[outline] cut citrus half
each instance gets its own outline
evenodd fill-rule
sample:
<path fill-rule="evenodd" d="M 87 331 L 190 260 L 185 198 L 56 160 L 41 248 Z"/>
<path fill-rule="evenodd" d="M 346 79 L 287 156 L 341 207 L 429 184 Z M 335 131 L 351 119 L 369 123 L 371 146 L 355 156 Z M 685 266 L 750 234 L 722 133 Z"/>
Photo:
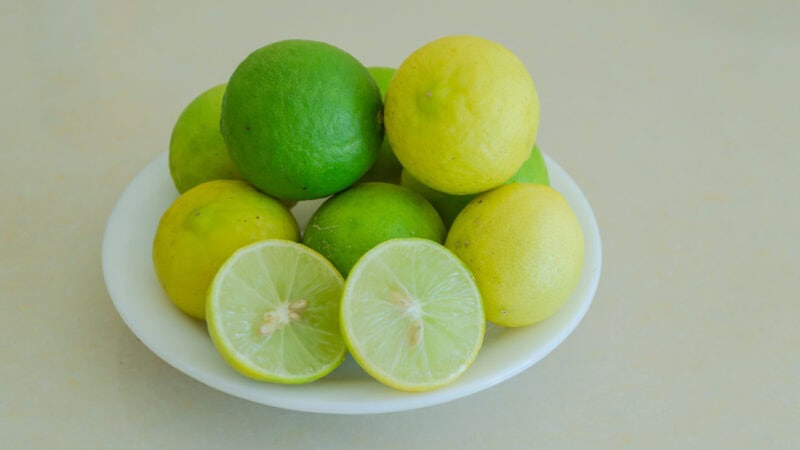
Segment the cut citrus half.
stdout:
<path fill-rule="evenodd" d="M 227 363 L 243 375 L 260 380 L 296 384 L 308 382 L 321 378 L 335 369 L 344 360 L 346 348 L 339 329 L 339 307 L 344 281 L 336 269 L 318 253 L 300 244 L 280 239 L 270 239 L 249 245 L 238 250 L 225 262 L 217 273 L 208 291 L 206 318 L 210 335 L 214 344 Z"/>
<path fill-rule="evenodd" d="M 482 343 L 485 327 L 485 322 L 480 293 L 470 271 L 454 254 L 441 245 L 429 240 L 418 238 L 400 238 L 387 241 L 368 251 L 354 266 L 347 279 L 341 306 L 341 323 L 343 336 L 354 359 L 371 376 L 386 385 L 405 391 L 425 391 L 446 385 L 458 378 L 473 362 Z"/>

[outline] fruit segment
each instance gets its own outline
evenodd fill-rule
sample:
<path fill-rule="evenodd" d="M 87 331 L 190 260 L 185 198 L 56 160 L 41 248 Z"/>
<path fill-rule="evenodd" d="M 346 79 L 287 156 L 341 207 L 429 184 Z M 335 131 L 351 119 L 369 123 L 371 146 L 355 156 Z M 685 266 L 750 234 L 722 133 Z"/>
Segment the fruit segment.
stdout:
<path fill-rule="evenodd" d="M 454 255 L 442 246 L 428 240 L 412 238 L 389 240 L 368 252 L 354 267 L 347 281 L 341 308 L 342 333 L 354 358 L 364 370 L 382 383 L 401 390 L 412 391 L 429 390 L 450 383 L 461 375 L 473 361 L 482 343 L 485 324 L 480 295 L 472 275 Z"/>
<path fill-rule="evenodd" d="M 324 258 L 302 245 L 282 240 L 267 240 L 246 247 L 236 252 L 219 271 L 209 291 L 207 306 L 207 319 L 209 332 L 216 347 L 229 364 L 244 375 L 261 380 L 288 383 L 303 383 L 315 380 L 329 373 L 343 361 L 346 349 L 339 331 L 339 305 L 343 284 L 341 276 Z"/>

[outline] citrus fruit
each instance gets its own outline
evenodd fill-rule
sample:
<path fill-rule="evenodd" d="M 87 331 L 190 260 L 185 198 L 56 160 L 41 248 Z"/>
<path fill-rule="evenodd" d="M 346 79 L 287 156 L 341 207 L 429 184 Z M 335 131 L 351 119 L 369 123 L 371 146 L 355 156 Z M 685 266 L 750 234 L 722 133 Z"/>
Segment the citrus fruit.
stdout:
<path fill-rule="evenodd" d="M 401 186 L 387 183 L 373 182 L 359 183 L 353 187 L 326 200 L 310 218 L 303 235 L 303 243 L 314 249 L 331 261 L 343 275 L 347 275 L 355 262 L 369 249 L 382 242 L 392 238 L 415 237 L 430 239 L 442 243 L 445 235 L 444 225 L 435 209 L 420 195 Z"/>
<path fill-rule="evenodd" d="M 402 62 L 388 88 L 384 110 L 386 131 L 391 146 L 403 167 L 422 183 L 442 192 L 461 195 L 479 193 L 500 185 L 510 178 L 528 157 L 536 137 L 539 120 L 539 100 L 533 81 L 525 66 L 510 50 L 495 42 L 472 36 L 449 36 L 431 42 L 416 50 Z"/>
<path fill-rule="evenodd" d="M 506 183 L 517 183 L 521 182 L 550 185 L 548 170 L 543 155 L 535 143 L 529 157 L 518 170 Z"/>
<path fill-rule="evenodd" d="M 439 213 L 446 227 L 449 228 L 457 215 L 470 201 L 479 194 L 457 195 L 443 193 L 422 184 L 404 169 L 401 174 L 401 185 L 421 194 L 430 202 Z M 536 145 L 534 145 L 530 156 L 515 174 L 505 183 L 520 182 L 528 182 L 549 185 L 549 177 L 543 157 Z"/>
<path fill-rule="evenodd" d="M 286 383 L 306 383 L 325 376 L 342 363 L 347 351 L 339 329 L 339 309 L 344 280 L 332 265 L 317 253 L 300 244 L 285 240 L 271 239 L 254 243 L 237 250 L 220 268 L 208 290 L 207 311 L 207 326 L 214 345 L 229 365 L 244 375 L 259 380 Z"/>
<path fill-rule="evenodd" d="M 583 264 L 584 252 L 583 236 L 579 221 L 563 196 L 549 186 L 526 183 L 511 183 L 485 193 L 472 200 L 456 218 L 447 237 L 446 246 L 462 259 L 475 276 L 483 298 L 487 320 L 503 326 L 512 327 L 530 325 L 548 318 L 558 310 L 577 285 Z"/>
<path fill-rule="evenodd" d="M 383 139 L 382 103 L 378 87 L 365 67 L 351 55 L 340 49 L 326 43 L 304 40 L 288 40 L 274 43 L 256 50 L 240 63 L 230 78 L 222 105 L 221 130 L 233 162 L 244 178 L 259 189 L 280 199 L 297 200 L 321 198 L 345 189 L 359 179 L 369 168 L 376 158 Z"/>
<path fill-rule="evenodd" d="M 367 252 L 354 267 L 346 281 L 341 307 L 341 327 L 347 346 L 357 363 L 374 378 L 387 385 L 404 391 L 422 391 L 444 386 L 459 377 L 473 362 L 482 344 L 485 326 L 480 294 L 472 275 L 460 260 L 443 246 L 429 240 L 413 238 L 388 240 Z"/>
<path fill-rule="evenodd" d="M 376 82 L 380 92 L 382 98 L 385 98 L 389 83 L 396 72 L 396 68 L 379 66 L 369 66 L 367 68 L 370 74 Z"/>
<path fill-rule="evenodd" d="M 390 145 L 385 135 L 382 144 L 376 160 L 366 174 L 362 177 L 360 181 L 373 181 L 390 182 L 396 184 L 400 182 L 400 176 L 402 168 Z M 386 92 L 389 83 L 396 70 L 395 68 L 381 67 L 368 67 L 367 69 L 376 81 L 381 93 L 382 99 L 385 99 Z"/>
<path fill-rule="evenodd" d="M 240 179 L 241 177 L 231 161 L 219 128 L 222 99 L 227 84 L 221 84 L 205 91 L 192 100 L 181 113 L 172 131 L 169 148 L 169 164 L 170 174 L 178 191 L 182 193 L 203 182 L 219 179 Z"/>
<path fill-rule="evenodd" d="M 198 185 L 178 197 L 162 215 L 154 238 L 152 254 L 156 275 L 167 295 L 176 306 L 187 314 L 201 320 L 205 318 L 205 304 L 207 289 L 216 272 L 225 260 L 237 249 L 250 243 L 269 238 L 299 240 L 299 228 L 294 217 L 279 201 L 258 191 L 242 180 L 215 180 Z"/>

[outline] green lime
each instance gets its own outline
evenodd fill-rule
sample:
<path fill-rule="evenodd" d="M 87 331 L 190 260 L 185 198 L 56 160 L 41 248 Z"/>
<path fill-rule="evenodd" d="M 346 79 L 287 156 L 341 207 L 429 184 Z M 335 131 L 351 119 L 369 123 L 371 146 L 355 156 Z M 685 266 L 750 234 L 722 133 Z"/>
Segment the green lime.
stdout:
<path fill-rule="evenodd" d="M 154 239 L 152 254 L 156 275 L 170 300 L 180 309 L 189 315 L 201 320 L 205 318 L 206 293 L 210 282 L 221 265 L 238 248 L 256 241 L 271 238 L 299 240 L 299 227 L 294 217 L 279 201 L 258 191 L 244 181 L 238 180 L 216 180 L 203 183 L 189 190 L 176 199 L 161 217 Z"/>
<path fill-rule="evenodd" d="M 451 252 L 441 245 L 429 240 L 412 238 L 390 240 L 377 246 L 365 254 L 353 268 L 346 282 L 341 307 L 341 319 L 342 334 L 353 357 L 363 369 L 380 382 L 400 390 L 413 391 L 429 390 L 448 384 L 460 376 L 474 360 L 481 346 L 485 329 L 485 322 L 480 293 L 473 277 L 465 265 Z"/>
<path fill-rule="evenodd" d="M 172 131 L 169 149 L 169 162 L 170 174 L 177 189 L 181 194 L 203 182 L 219 179 L 242 179 L 229 156 L 219 127 L 222 101 L 227 84 L 221 84 L 202 93 L 186 106 L 180 115 Z"/>
<path fill-rule="evenodd" d="M 304 40 L 287 40 L 271 44 L 254 51 L 236 68 L 229 81 L 222 105 L 221 130 L 233 162 L 245 179 L 259 189 L 280 199 L 299 200 L 322 198 L 347 188 L 361 177 L 375 161 L 383 139 L 382 104 L 378 87 L 365 67 L 350 54 L 326 43 Z"/>
<path fill-rule="evenodd" d="M 462 259 L 474 275 L 481 290 L 487 319 L 499 325 L 513 327 L 535 324 L 553 315 L 564 303 L 578 283 L 584 260 L 584 243 L 580 223 L 564 197 L 549 186 L 526 183 L 512 183 L 492 190 L 472 200 L 454 221 L 447 237 L 446 246 Z"/>
<path fill-rule="evenodd" d="M 382 99 L 385 99 L 386 93 L 390 82 L 392 78 L 396 72 L 396 68 L 376 66 L 371 66 L 367 68 L 370 74 L 376 82 L 380 92 Z"/>
<path fill-rule="evenodd" d="M 384 137 L 377 159 L 366 174 L 362 177 L 360 181 L 378 181 L 399 184 L 401 175 L 402 167 L 394 153 L 386 137 Z M 381 93 L 382 99 L 384 99 L 390 81 L 396 71 L 394 68 L 382 67 L 368 67 L 368 71 L 376 81 Z"/>
<path fill-rule="evenodd" d="M 323 377 L 342 363 L 347 352 L 339 327 L 339 309 L 344 280 L 332 265 L 320 255 L 304 246 L 290 241 L 272 239 L 255 243 L 238 250 L 223 264 L 209 288 L 206 313 L 208 329 L 214 345 L 229 365 L 244 375 L 259 380 L 296 384 L 309 382 Z"/>
<path fill-rule="evenodd" d="M 518 170 L 505 184 L 521 182 L 546 185 L 550 186 L 549 176 L 544 158 L 538 146 L 535 143 L 529 157 Z"/>
<path fill-rule="evenodd" d="M 403 170 L 401 174 L 401 184 L 406 187 L 424 196 L 440 214 L 446 227 L 450 227 L 458 214 L 467 204 L 479 194 L 459 195 L 447 194 L 433 189 L 421 183 L 408 172 Z M 530 156 L 515 174 L 505 183 L 524 182 L 549 185 L 549 177 L 543 156 L 537 146 L 534 145 Z"/>
<path fill-rule="evenodd" d="M 332 262 L 342 274 L 346 276 L 355 262 L 371 248 L 384 241 L 394 238 L 413 237 L 424 238 L 442 243 L 445 235 L 444 225 L 436 211 L 422 196 L 401 186 L 387 183 L 369 182 L 359 184 L 326 200 L 311 217 L 304 231 L 303 243 L 316 250 Z"/>

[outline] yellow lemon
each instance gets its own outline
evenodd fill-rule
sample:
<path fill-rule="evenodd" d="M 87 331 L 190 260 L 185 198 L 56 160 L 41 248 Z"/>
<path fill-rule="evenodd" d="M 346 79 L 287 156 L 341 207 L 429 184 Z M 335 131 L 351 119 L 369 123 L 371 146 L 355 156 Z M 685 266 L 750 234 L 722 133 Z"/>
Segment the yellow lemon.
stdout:
<path fill-rule="evenodd" d="M 462 259 L 474 275 L 481 293 L 487 320 L 503 326 L 516 327 L 537 323 L 553 315 L 567 299 L 578 283 L 584 260 L 584 241 L 579 221 L 563 196 L 549 186 L 529 183 L 512 183 L 495 189 L 479 196 L 470 202 L 455 219 L 446 240 L 446 246 Z"/>
<path fill-rule="evenodd" d="M 239 180 L 216 180 L 203 183 L 182 194 L 165 212 L 160 220 L 154 239 L 152 254 L 156 275 L 170 300 L 186 314 L 201 320 L 205 318 L 207 289 L 216 273 L 225 261 L 238 249 L 248 244 L 270 238 L 276 238 L 297 241 L 299 237 L 299 227 L 294 217 L 279 201 L 258 191 L 247 183 Z"/>
<path fill-rule="evenodd" d="M 400 66 L 388 86 L 384 110 L 386 131 L 391 146 L 403 167 L 425 185 L 448 194 L 475 194 L 499 186 L 514 175 L 529 156 L 537 135 L 540 107 L 535 85 L 526 67 L 510 50 L 499 44 L 482 38 L 470 36 L 449 36 L 430 42 L 412 53 Z"/>

